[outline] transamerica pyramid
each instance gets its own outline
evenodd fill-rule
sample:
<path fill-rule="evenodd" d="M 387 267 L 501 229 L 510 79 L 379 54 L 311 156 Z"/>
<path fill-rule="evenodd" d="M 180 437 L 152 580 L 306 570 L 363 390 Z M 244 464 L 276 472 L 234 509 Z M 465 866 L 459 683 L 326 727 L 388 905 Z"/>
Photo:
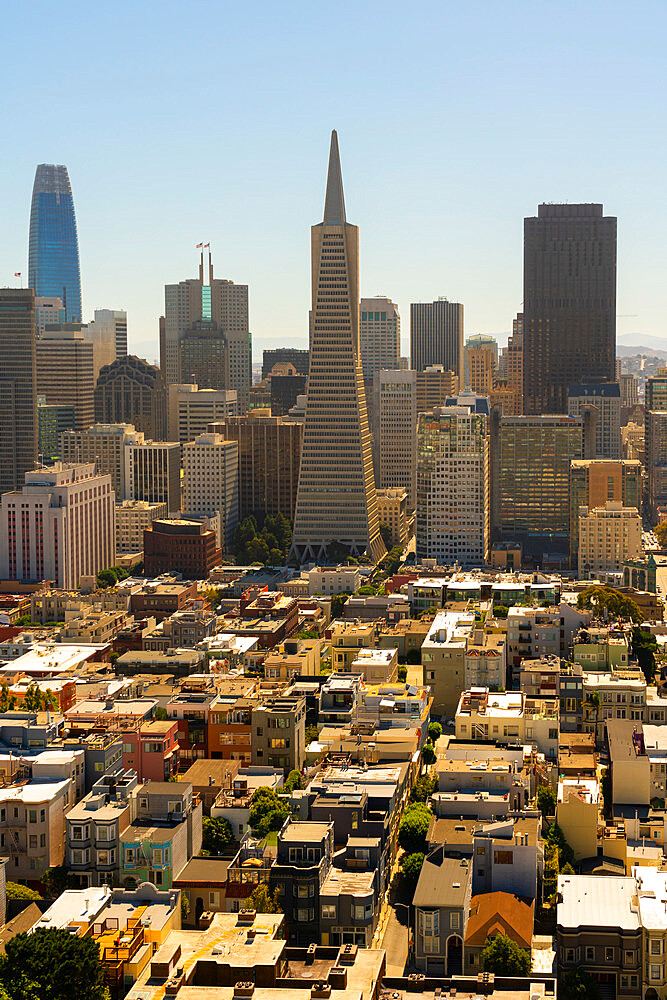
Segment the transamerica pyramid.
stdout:
<path fill-rule="evenodd" d="M 303 442 L 291 556 L 299 562 L 327 560 L 327 546 L 335 542 L 347 547 L 353 556 L 366 554 L 376 561 L 386 552 L 380 533 L 367 412 L 359 345 L 359 305 L 358 228 L 346 222 L 337 133 L 332 133 L 323 222 L 311 229 L 312 283 L 312 316 L 310 361 Z"/>

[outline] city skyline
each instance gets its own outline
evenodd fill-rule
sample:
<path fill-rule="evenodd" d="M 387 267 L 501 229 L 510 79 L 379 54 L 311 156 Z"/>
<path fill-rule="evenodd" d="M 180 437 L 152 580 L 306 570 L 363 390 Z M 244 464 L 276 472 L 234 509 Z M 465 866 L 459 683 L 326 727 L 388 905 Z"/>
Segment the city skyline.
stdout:
<path fill-rule="evenodd" d="M 163 20 L 121 4 L 116 25 L 101 11 L 91 11 L 84 22 L 68 25 L 68 42 L 78 53 L 79 86 L 73 92 L 58 68 L 58 33 L 37 2 L 24 16 L 8 18 L 8 77 L 23 33 L 29 27 L 37 71 L 21 84 L 21 101 L 8 97 L 9 126 L 16 137 L 16 154 L 0 167 L 5 231 L 0 266 L 9 284 L 15 271 L 26 271 L 30 185 L 37 162 L 67 163 L 77 202 L 86 320 L 95 306 L 128 309 L 130 348 L 155 360 L 163 286 L 193 272 L 195 243 L 212 241 L 219 274 L 250 286 L 250 323 L 257 357 L 264 346 L 304 345 L 307 339 L 308 247 L 303 235 L 318 206 L 317 164 L 332 126 L 346 143 L 353 215 L 367 236 L 360 285 L 364 297 L 382 293 L 396 301 L 403 317 L 403 354 L 407 340 L 409 303 L 445 296 L 466 306 L 466 332 L 508 333 L 521 301 L 522 220 L 544 201 L 602 202 L 619 220 L 619 332 L 661 336 L 667 296 L 659 279 L 667 264 L 660 148 L 646 143 L 664 103 L 658 41 L 659 5 L 644 5 L 645 18 L 635 18 L 618 5 L 589 4 L 578 16 L 575 36 L 564 19 L 522 4 L 502 14 L 487 3 L 478 12 L 448 11 L 427 5 L 407 22 L 392 5 L 379 25 L 372 5 L 358 13 L 358 28 L 345 53 L 345 79 L 335 96 L 317 76 L 314 37 L 340 38 L 344 28 L 331 13 L 296 9 L 278 14 L 259 4 L 224 26 L 230 58 L 223 70 L 212 57 L 222 15 L 207 4 L 193 13 L 177 41 Z M 48 80 L 55 101 L 66 88 L 75 128 L 45 136 L 29 125 Z M 121 40 L 130 74 L 107 94 L 99 94 L 104 55 Z M 206 154 L 197 155 L 214 98 L 193 100 L 207 92 L 225 95 L 228 112 L 227 138 L 208 134 Z M 441 61 L 437 41 L 444 30 L 457 34 L 456 52 Z M 180 59 L 173 81 L 159 72 L 165 52 Z M 604 103 L 594 96 L 601 73 L 609 86 Z M 285 251 L 277 269 L 272 249 L 278 236 Z M 616 76 L 608 68 L 621 54 L 625 72 Z M 557 74 L 558 88 L 530 87 Z M 247 81 L 260 62 L 266 68 L 260 80 Z M 408 57 L 420 51 L 419 65 L 407 72 Z M 171 111 L 154 114 L 159 94 Z M 470 84 L 471 55 L 479 83 Z M 363 44 L 372 29 L 373 47 Z M 548 32 L 548 44 L 535 44 Z"/>

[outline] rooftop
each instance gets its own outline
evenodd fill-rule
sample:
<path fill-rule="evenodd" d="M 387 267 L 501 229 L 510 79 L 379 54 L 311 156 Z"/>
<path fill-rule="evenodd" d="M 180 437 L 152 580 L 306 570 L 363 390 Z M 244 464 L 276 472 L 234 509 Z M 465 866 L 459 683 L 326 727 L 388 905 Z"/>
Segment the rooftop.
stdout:
<path fill-rule="evenodd" d="M 629 931 L 638 930 L 640 926 L 639 913 L 631 901 L 636 891 L 634 878 L 603 875 L 559 875 L 558 880 L 558 892 L 563 901 L 557 904 L 557 925 L 565 929 L 576 929 L 586 927 L 592 927 L 598 930 L 605 927 L 611 927 Z"/>

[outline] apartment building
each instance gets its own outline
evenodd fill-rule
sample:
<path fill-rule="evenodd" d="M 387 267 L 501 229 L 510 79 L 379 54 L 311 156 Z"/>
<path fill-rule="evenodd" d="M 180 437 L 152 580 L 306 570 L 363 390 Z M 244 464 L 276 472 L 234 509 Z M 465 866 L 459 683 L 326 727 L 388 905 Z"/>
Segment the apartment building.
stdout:
<path fill-rule="evenodd" d="M 618 501 L 607 501 L 604 506 L 591 509 L 583 506 L 579 508 L 579 533 L 578 574 L 580 579 L 595 579 L 602 575 L 621 579 L 625 562 L 640 558 L 643 553 L 642 540 L 642 518 L 636 507 L 625 507 Z"/>
<path fill-rule="evenodd" d="M 117 884 L 120 868 L 120 836 L 131 820 L 132 806 L 132 794 L 138 785 L 136 773 L 119 767 L 110 773 L 102 776 L 94 785 L 90 793 L 70 810 L 66 818 L 66 866 L 80 887 L 111 885 Z"/>
<path fill-rule="evenodd" d="M 333 822 L 292 822 L 288 820 L 278 836 L 277 857 L 270 873 L 270 892 L 277 892 L 286 920 L 289 944 L 302 946 L 320 941 L 321 890 L 331 870 L 334 850 Z M 330 919 L 330 914 L 325 911 L 325 918 Z"/>
<path fill-rule="evenodd" d="M 169 512 L 179 511 L 181 507 L 181 485 L 180 481 L 181 453 L 180 443 L 146 440 L 139 443 L 128 444 L 124 450 L 126 494 L 126 499 L 143 500 L 151 503 L 166 503 Z"/>
<path fill-rule="evenodd" d="M 162 889 L 169 889 L 190 858 L 200 851 L 202 839 L 202 806 L 190 783 L 151 782 L 138 787 L 133 794 L 136 803 L 133 821 L 120 833 L 120 879 L 128 886 L 148 881 Z"/>
<path fill-rule="evenodd" d="M 226 551 L 231 551 L 239 518 L 238 469 L 238 442 L 225 440 L 221 435 L 207 432 L 200 434 L 194 439 L 183 445 L 183 509 L 189 514 L 208 516 L 217 514 L 219 518 L 218 543 Z"/>
<path fill-rule="evenodd" d="M 70 779 L 60 781 L 32 782 L 25 784 L 0 788 L 0 848 L 9 858 L 7 869 L 7 880 L 17 881 L 38 882 L 48 868 L 63 865 L 65 858 L 65 817 L 72 804 L 72 783 Z"/>
<path fill-rule="evenodd" d="M 252 765 L 267 765 L 284 770 L 285 774 L 294 769 L 301 770 L 305 760 L 305 727 L 306 705 L 304 697 L 286 695 L 273 698 L 263 704 L 254 706 L 252 710 L 251 722 L 252 728 L 251 755 Z"/>
<path fill-rule="evenodd" d="M 440 612 L 435 615 L 429 631 L 422 644 L 421 653 L 423 683 L 431 688 L 433 695 L 433 715 L 453 718 L 456 711 L 461 693 L 465 688 L 466 654 L 468 643 L 475 628 L 475 612 L 464 612 Z"/>

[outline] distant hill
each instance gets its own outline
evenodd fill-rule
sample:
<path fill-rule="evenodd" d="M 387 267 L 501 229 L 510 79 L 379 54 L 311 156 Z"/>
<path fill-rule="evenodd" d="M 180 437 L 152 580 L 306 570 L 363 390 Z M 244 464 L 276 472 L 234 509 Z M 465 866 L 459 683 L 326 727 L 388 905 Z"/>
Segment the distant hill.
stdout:
<path fill-rule="evenodd" d="M 638 355 L 645 355 L 649 357 L 656 357 L 662 359 L 667 359 L 667 350 L 656 349 L 656 347 L 647 345 L 629 345 L 617 344 L 616 353 L 618 357 L 626 357 Z"/>
<path fill-rule="evenodd" d="M 617 337 L 617 354 L 620 356 L 628 356 L 636 354 L 643 354 L 660 357 L 667 357 L 667 337 L 657 337 L 639 333 L 625 333 Z"/>

